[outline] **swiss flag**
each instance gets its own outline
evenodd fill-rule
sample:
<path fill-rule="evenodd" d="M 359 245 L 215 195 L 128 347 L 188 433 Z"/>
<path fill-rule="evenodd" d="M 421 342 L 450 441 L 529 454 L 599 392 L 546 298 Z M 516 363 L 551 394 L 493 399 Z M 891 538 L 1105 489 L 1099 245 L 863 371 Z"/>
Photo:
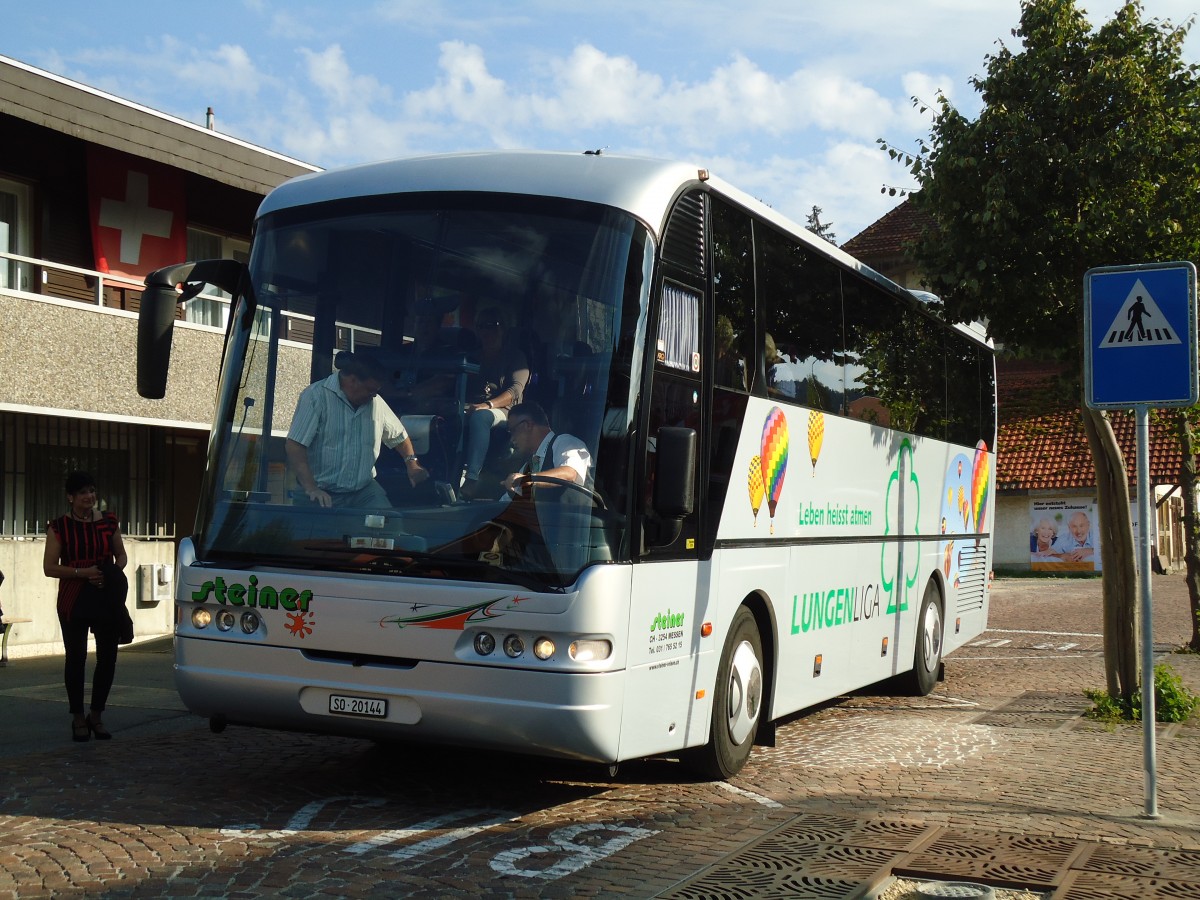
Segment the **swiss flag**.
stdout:
<path fill-rule="evenodd" d="M 187 247 L 184 177 L 177 169 L 93 145 L 88 147 L 88 175 L 90 218 L 96 270 L 141 283 L 147 273 L 164 266 L 184 261 Z"/>

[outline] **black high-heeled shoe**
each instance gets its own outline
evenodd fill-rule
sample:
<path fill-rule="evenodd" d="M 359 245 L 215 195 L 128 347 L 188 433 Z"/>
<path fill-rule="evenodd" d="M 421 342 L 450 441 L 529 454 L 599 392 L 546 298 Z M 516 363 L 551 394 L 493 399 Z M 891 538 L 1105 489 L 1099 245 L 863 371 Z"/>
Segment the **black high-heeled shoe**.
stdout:
<path fill-rule="evenodd" d="M 86 720 L 87 727 L 91 734 L 98 740 L 110 740 L 113 736 L 105 727 L 102 723 L 93 722 L 90 718 Z"/>
<path fill-rule="evenodd" d="M 90 740 L 91 732 L 91 727 L 86 721 L 82 724 L 78 724 L 73 721 L 71 726 L 73 742 L 86 742 Z"/>

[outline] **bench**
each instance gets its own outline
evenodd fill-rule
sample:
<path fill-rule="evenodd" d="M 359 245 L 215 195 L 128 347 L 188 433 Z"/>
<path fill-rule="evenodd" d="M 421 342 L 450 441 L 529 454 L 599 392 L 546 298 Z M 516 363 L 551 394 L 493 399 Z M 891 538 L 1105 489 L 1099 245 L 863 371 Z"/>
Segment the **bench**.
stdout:
<path fill-rule="evenodd" d="M 0 667 L 7 667 L 8 660 L 7 645 L 12 629 L 13 625 L 21 623 L 29 623 L 33 620 L 27 617 L 11 616 L 8 615 L 0 617 L 0 624 L 3 628 L 3 635 L 0 639 Z"/>

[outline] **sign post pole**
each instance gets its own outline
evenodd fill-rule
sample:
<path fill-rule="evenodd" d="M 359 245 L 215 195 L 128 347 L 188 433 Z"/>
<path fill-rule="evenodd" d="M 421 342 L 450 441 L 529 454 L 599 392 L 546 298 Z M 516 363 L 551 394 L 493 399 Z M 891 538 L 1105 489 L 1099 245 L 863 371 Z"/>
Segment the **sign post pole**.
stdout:
<path fill-rule="evenodd" d="M 1149 418 L 1149 407 L 1143 404 L 1136 407 L 1137 488 L 1139 511 L 1139 534 L 1138 563 L 1141 610 L 1141 658 L 1143 749 L 1145 778 L 1144 797 L 1144 815 L 1148 818 L 1158 818 L 1157 802 L 1156 751 L 1156 706 L 1154 675 L 1151 548 L 1152 503 L 1150 487 Z"/>
<path fill-rule="evenodd" d="M 1141 681 L 1145 791 L 1144 816 L 1158 819 L 1157 801 L 1155 684 L 1153 648 L 1152 579 L 1153 499 L 1150 468 L 1149 419 L 1150 408 L 1193 406 L 1198 399 L 1196 267 L 1187 261 L 1093 268 L 1084 275 L 1084 334 L 1085 402 L 1092 409 L 1134 409 L 1136 417 L 1137 483 L 1139 536 L 1137 555 L 1141 628 Z"/>

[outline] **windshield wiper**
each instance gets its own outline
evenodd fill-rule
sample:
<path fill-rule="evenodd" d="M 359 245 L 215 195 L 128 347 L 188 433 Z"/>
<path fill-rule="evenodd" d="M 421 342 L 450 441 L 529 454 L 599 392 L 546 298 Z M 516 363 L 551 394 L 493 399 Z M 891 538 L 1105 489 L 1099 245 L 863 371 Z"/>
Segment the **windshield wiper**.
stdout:
<path fill-rule="evenodd" d="M 361 553 L 356 559 L 338 563 L 338 569 L 402 575 L 418 572 L 427 574 L 441 572 L 452 578 L 452 573 L 470 573 L 488 579 L 516 585 L 533 591 L 562 593 L 565 589 L 561 586 L 550 584 L 527 573 L 512 570 L 483 561 L 460 557 L 454 557 L 419 551 L 398 550 L 390 554 L 366 555 Z"/>

